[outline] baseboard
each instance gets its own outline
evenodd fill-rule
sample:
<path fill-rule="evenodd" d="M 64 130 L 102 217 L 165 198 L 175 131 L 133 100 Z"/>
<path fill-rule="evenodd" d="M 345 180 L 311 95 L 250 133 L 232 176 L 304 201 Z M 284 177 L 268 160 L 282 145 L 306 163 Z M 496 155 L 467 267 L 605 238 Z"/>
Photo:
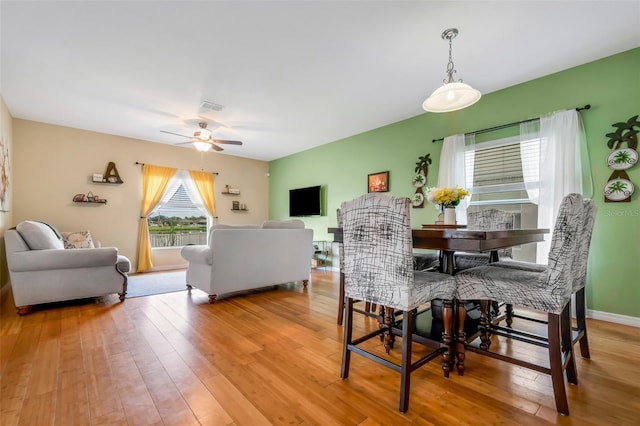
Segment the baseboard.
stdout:
<path fill-rule="evenodd" d="M 640 317 L 635 317 L 617 314 L 611 313 L 592 310 L 587 310 L 587 317 L 589 318 L 620 324 L 632 326 L 636 327 L 640 327 Z"/>

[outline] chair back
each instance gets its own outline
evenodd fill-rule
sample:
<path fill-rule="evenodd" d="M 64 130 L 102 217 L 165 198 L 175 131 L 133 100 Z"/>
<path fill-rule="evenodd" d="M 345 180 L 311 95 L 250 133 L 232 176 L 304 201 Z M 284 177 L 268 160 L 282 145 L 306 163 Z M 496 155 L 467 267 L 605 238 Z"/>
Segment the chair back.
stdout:
<path fill-rule="evenodd" d="M 548 265 L 546 281 L 546 287 L 557 302 L 565 303 L 569 301 L 572 293 L 574 278 L 579 265 L 580 235 L 583 231 L 583 199 L 580 194 L 572 193 L 563 198 L 554 227 L 548 259 Z"/>
<path fill-rule="evenodd" d="M 412 309 L 411 290 L 414 281 L 413 270 L 412 239 L 410 224 L 410 199 L 395 197 L 386 194 L 371 193 L 341 204 L 341 217 L 338 222 L 342 221 L 344 258 L 345 296 L 403 310 Z"/>
<path fill-rule="evenodd" d="M 339 251 L 339 265 L 340 271 L 344 271 L 344 247 L 342 243 L 338 243 Z M 343 227 L 343 223 L 341 210 L 339 207 L 337 210 L 337 224 L 338 228 L 342 228 Z"/>
<path fill-rule="evenodd" d="M 583 200 L 583 229 L 579 236 L 578 247 L 578 259 L 575 277 L 572 291 L 575 292 L 585 287 L 586 281 L 588 258 L 590 246 L 597 210 L 594 200 Z"/>
<path fill-rule="evenodd" d="M 514 228 L 514 215 L 513 213 L 493 208 L 470 212 L 467 213 L 467 217 L 468 229 L 473 230 L 510 230 Z M 506 257 L 512 257 L 512 248 L 498 250 L 498 253 L 501 258 Z"/>

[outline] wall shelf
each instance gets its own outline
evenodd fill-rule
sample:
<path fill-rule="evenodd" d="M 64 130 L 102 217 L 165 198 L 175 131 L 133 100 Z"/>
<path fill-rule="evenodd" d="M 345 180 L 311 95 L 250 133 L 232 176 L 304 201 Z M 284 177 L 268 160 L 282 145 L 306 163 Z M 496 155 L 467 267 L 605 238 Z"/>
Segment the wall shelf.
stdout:
<path fill-rule="evenodd" d="M 83 204 L 107 204 L 107 200 L 105 199 L 100 199 L 102 200 L 94 201 L 73 201 L 74 203 Z"/>
<path fill-rule="evenodd" d="M 115 185 L 119 185 L 125 182 L 121 181 L 114 182 L 104 181 L 91 181 L 91 183 L 96 184 L 100 184 Z"/>
<path fill-rule="evenodd" d="M 222 191 L 221 194 L 226 195 L 231 195 L 238 196 L 240 195 L 239 191 L 238 193 L 226 192 Z"/>
<path fill-rule="evenodd" d="M 242 211 L 248 211 L 248 209 L 244 208 L 246 209 L 231 209 L 231 211 L 237 211 L 235 212 Z"/>

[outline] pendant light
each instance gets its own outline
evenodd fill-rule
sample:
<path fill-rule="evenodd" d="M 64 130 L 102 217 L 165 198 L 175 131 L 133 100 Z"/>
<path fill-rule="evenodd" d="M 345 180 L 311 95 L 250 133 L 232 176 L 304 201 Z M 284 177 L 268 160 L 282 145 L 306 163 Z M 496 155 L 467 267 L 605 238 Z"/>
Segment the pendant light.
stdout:
<path fill-rule="evenodd" d="M 441 36 L 445 40 L 449 40 L 449 60 L 447 66 L 447 79 L 443 80 L 445 84 L 433 92 L 423 103 L 423 109 L 429 112 L 434 112 L 438 113 L 456 111 L 472 105 L 480 99 L 481 95 L 479 91 L 464 83 L 460 80 L 456 82 L 453 78 L 453 74 L 456 73 L 452 60 L 452 39 L 456 37 L 459 29 L 451 28 L 444 31 Z"/>

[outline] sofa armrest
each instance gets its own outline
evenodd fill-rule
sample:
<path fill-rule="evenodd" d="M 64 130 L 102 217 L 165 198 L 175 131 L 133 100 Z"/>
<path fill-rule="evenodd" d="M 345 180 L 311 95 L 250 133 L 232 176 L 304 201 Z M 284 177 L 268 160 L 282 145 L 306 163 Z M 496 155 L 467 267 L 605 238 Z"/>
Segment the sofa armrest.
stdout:
<path fill-rule="evenodd" d="M 189 246 L 186 246 L 181 249 L 181 256 L 187 261 L 196 263 L 205 264 L 211 265 L 213 260 L 212 252 L 211 248 L 207 245 L 193 245 Z"/>
<path fill-rule="evenodd" d="M 20 272 L 44 270 L 65 269 L 107 266 L 115 266 L 118 259 L 118 249 L 114 247 L 104 247 L 106 248 L 82 249 L 57 249 L 35 250 L 7 253 L 9 268 L 11 271 Z"/>

